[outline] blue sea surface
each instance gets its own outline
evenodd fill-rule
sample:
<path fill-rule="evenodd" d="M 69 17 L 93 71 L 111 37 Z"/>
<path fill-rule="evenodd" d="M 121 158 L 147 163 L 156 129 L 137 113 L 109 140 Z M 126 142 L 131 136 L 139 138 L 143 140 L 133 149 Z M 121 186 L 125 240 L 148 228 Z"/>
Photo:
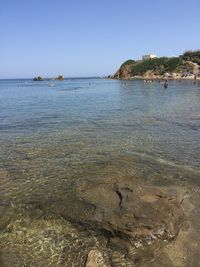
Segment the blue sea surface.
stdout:
<path fill-rule="evenodd" d="M 6 148 L 6 144 L 22 138 L 35 138 L 39 141 L 45 136 L 66 133 L 67 138 L 77 136 L 76 144 L 85 137 L 91 146 L 95 138 L 95 146 L 103 150 L 105 146 L 107 152 L 125 153 L 140 153 L 165 160 L 187 165 L 191 167 L 199 167 L 200 161 L 200 84 L 193 85 L 192 81 L 170 81 L 169 87 L 166 91 L 157 81 L 151 84 L 145 84 L 141 81 L 120 81 L 101 79 L 67 79 L 63 81 L 38 81 L 22 80 L 0 80 L 0 140 Z"/>

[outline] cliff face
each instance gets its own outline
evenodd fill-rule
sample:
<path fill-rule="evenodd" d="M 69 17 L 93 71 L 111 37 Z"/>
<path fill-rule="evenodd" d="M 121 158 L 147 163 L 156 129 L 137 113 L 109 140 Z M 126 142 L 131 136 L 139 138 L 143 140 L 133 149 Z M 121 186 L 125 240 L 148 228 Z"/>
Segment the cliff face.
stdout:
<path fill-rule="evenodd" d="M 121 79 L 126 78 L 130 78 L 132 75 L 132 65 L 130 64 L 126 64 L 128 65 L 125 65 L 121 67 L 120 68 L 114 75 L 114 78 L 119 78 Z"/>
<path fill-rule="evenodd" d="M 181 75 L 185 73 L 198 73 L 199 69 L 200 59 L 200 50 L 195 52 L 187 52 L 182 55 L 178 57 L 170 57 L 172 58 L 164 57 L 151 59 L 140 61 L 128 60 L 122 64 L 118 71 L 114 74 L 113 78 L 126 79 L 131 77 L 140 76 L 144 78 L 155 78 L 155 76 L 162 76 L 166 74 L 173 75 Z"/>

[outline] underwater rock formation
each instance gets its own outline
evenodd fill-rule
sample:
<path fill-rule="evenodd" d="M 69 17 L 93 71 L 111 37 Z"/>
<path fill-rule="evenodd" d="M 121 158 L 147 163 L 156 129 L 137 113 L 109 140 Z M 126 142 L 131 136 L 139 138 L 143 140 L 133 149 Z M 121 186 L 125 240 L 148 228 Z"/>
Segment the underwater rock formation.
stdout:
<path fill-rule="evenodd" d="M 179 233 L 180 225 L 184 218 L 184 213 L 178 199 L 176 190 L 168 190 L 161 188 L 142 186 L 129 182 L 125 183 L 105 184 L 95 184 L 91 183 L 85 184 L 85 188 L 81 188 L 81 197 L 83 201 L 94 207 L 93 212 L 89 217 L 85 218 L 85 223 L 102 230 L 102 229 L 109 232 L 111 237 L 111 242 L 118 243 L 118 239 L 125 241 L 128 249 L 129 245 L 139 248 L 137 247 L 148 245 L 160 240 L 169 240 L 174 238 Z"/>

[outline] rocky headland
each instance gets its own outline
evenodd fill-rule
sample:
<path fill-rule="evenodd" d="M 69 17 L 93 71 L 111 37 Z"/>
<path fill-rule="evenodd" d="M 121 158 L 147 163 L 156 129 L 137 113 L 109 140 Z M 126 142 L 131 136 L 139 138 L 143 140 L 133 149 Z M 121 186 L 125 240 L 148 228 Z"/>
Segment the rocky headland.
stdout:
<path fill-rule="evenodd" d="M 119 79 L 167 79 L 165 78 L 172 79 L 200 79 L 200 50 L 195 51 L 190 51 L 186 52 L 178 57 L 167 57 L 153 58 L 142 60 L 133 60 L 131 59 L 124 62 L 113 76 L 109 76 L 110 78 Z"/>

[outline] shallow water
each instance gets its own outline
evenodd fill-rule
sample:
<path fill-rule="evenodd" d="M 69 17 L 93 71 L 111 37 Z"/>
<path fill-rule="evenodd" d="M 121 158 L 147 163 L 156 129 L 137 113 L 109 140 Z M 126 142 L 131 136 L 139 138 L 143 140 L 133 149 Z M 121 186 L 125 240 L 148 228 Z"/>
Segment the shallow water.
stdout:
<path fill-rule="evenodd" d="M 72 248 L 73 238 L 84 235 L 84 231 L 76 228 L 71 219 L 79 214 L 73 214 L 73 205 L 75 200 L 74 182 L 81 180 L 104 181 L 111 177 L 133 177 L 142 183 L 160 185 L 177 185 L 200 188 L 200 83 L 194 84 L 190 81 L 170 81 L 168 90 L 164 89 L 159 83 L 145 84 L 141 81 L 121 81 L 98 79 L 68 79 L 64 81 L 53 81 L 34 82 L 30 80 L 0 80 L 0 204 L 0 229 L 4 230 L 9 224 L 12 229 L 11 234 L 2 234 L 0 240 L 2 255 L 11 255 L 9 261 L 6 265 L 4 256 L 2 260 L 5 266 L 39 266 L 51 258 L 50 266 L 55 266 L 59 262 L 60 266 L 65 266 L 63 262 L 59 257 L 67 247 L 66 241 L 70 244 L 70 255 L 67 267 L 74 261 L 80 251 L 79 245 Z M 25 265 L 13 264 L 20 252 L 23 256 Z M 35 252 L 30 256 L 25 247 L 25 242 L 30 242 L 30 246 Z M 65 219 L 61 216 L 64 206 L 68 207 L 68 214 Z M 51 233 L 44 233 L 43 225 L 51 227 Z M 24 241 L 23 230 L 30 237 L 30 241 Z M 94 245 L 93 234 L 87 244 Z M 41 247 L 44 242 L 45 237 L 47 246 L 41 251 Z M 81 257 L 82 263 L 76 263 L 80 267 L 84 260 L 84 251 Z M 34 229 L 28 228 L 31 220 Z M 89 237 L 83 237 L 86 245 Z M 43 239 L 35 238 L 40 233 Z M 69 239 L 65 238 L 67 230 Z M 54 88 L 48 85 L 54 83 Z M 41 217 L 41 223 L 36 219 Z M 58 244 L 52 244 L 56 239 Z M 100 236 L 95 238 L 104 239 Z M 5 245 L 10 248 L 5 249 Z"/>

